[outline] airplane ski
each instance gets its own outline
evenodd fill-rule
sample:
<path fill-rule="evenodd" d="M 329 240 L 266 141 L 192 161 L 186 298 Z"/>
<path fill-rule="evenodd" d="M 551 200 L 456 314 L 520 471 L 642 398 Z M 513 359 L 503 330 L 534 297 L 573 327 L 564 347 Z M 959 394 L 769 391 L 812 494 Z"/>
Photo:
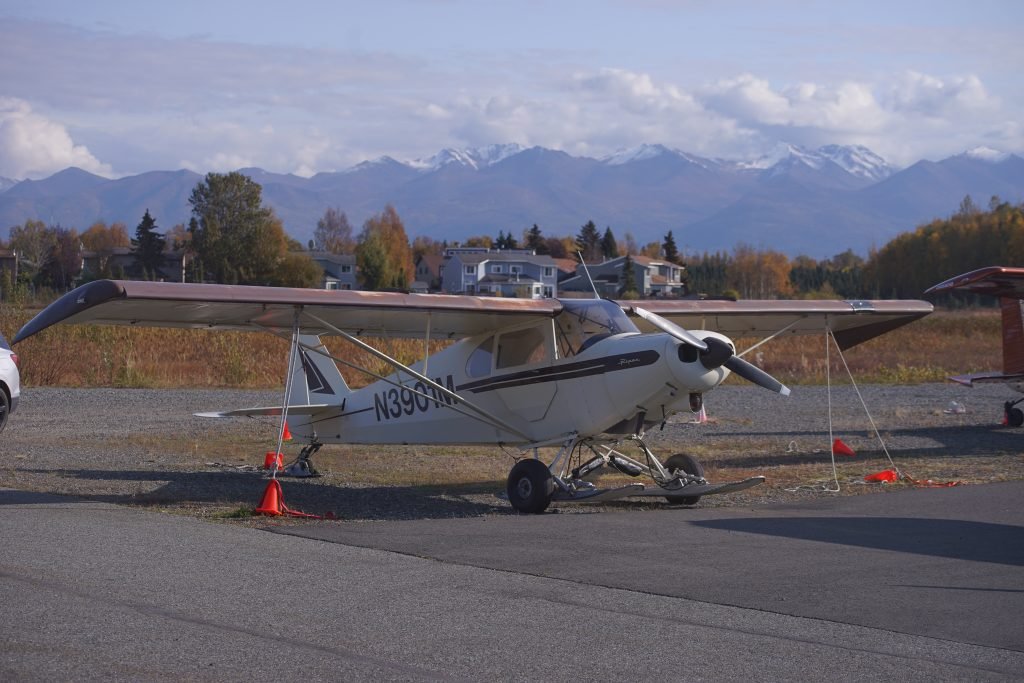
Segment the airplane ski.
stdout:
<path fill-rule="evenodd" d="M 644 491 L 633 495 L 675 498 L 688 498 L 696 496 L 703 496 L 741 491 L 763 483 L 767 480 L 764 476 L 757 476 L 740 481 L 714 484 L 710 483 L 704 484 L 692 484 L 676 490 L 668 490 L 658 487 L 647 487 Z"/>
<path fill-rule="evenodd" d="M 645 487 L 642 483 L 633 483 L 610 489 L 586 489 L 573 492 L 557 491 L 552 496 L 552 501 L 573 502 L 592 502 L 607 501 L 641 494 Z"/>

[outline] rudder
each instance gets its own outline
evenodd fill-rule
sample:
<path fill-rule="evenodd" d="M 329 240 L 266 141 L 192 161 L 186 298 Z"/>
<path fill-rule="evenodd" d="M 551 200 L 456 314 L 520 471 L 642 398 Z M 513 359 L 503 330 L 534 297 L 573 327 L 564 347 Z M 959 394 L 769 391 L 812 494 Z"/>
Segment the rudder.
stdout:
<path fill-rule="evenodd" d="M 342 404 L 345 398 L 351 391 L 344 380 L 335 362 L 330 358 L 300 345 L 297 349 L 299 355 L 294 367 L 288 405 L 331 404 Z M 327 352 L 319 337 L 315 335 L 299 335 L 299 343 Z"/>

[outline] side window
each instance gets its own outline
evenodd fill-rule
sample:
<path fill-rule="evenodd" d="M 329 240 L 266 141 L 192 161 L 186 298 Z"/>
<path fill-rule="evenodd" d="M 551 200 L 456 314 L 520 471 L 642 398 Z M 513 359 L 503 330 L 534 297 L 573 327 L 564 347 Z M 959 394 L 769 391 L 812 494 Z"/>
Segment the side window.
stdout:
<path fill-rule="evenodd" d="M 490 336 L 483 342 L 471 353 L 466 365 L 466 373 L 469 377 L 474 378 L 484 377 L 490 374 L 491 370 L 493 353 L 494 337 Z"/>
<path fill-rule="evenodd" d="M 549 350 L 543 333 L 537 326 L 500 335 L 498 342 L 497 361 L 497 369 L 501 369 L 542 362 L 549 358 Z"/>

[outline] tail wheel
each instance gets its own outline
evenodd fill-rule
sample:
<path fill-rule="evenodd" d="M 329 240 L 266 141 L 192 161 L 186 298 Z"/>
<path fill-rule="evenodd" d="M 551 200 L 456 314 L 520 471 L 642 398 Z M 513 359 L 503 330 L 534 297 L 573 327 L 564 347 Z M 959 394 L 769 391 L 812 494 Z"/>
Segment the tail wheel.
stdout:
<path fill-rule="evenodd" d="M 1011 408 L 1006 412 L 1008 425 L 1014 427 L 1019 427 L 1024 425 L 1024 412 L 1019 408 Z"/>
<path fill-rule="evenodd" d="M 700 477 L 704 477 L 704 471 L 702 466 L 698 460 L 688 453 L 677 453 L 668 458 L 664 465 L 665 469 L 672 473 L 673 471 L 680 470 L 686 474 Z M 667 501 L 674 504 L 693 505 L 698 503 L 702 496 L 674 497 L 667 497 Z"/>
<path fill-rule="evenodd" d="M 507 494 L 512 507 L 519 512 L 537 514 L 546 510 L 551 501 L 555 486 L 550 470 L 538 459 L 525 459 L 520 461 L 512 468 L 507 481 Z"/>

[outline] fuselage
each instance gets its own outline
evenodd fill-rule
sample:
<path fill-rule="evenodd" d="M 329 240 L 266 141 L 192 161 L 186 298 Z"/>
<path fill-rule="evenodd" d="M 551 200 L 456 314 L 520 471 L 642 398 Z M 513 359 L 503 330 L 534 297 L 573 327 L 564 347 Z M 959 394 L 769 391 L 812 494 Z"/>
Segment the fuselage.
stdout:
<path fill-rule="evenodd" d="M 629 431 L 691 407 L 690 394 L 701 394 L 718 386 L 729 373 L 725 368 L 705 369 L 695 353 L 666 333 L 641 334 L 613 303 L 595 300 L 576 304 L 569 316 L 464 339 L 410 368 L 464 399 L 465 403 L 402 371 L 347 395 L 343 407 L 312 416 L 298 416 L 289 422 L 295 436 L 314 436 L 322 442 L 357 443 L 463 444 L 492 443 L 525 444 L 565 439 L 573 433 L 586 436 L 612 431 Z M 715 332 L 697 331 L 699 338 L 713 336 L 731 343 Z M 478 419 L 481 413 L 494 420 Z"/>

